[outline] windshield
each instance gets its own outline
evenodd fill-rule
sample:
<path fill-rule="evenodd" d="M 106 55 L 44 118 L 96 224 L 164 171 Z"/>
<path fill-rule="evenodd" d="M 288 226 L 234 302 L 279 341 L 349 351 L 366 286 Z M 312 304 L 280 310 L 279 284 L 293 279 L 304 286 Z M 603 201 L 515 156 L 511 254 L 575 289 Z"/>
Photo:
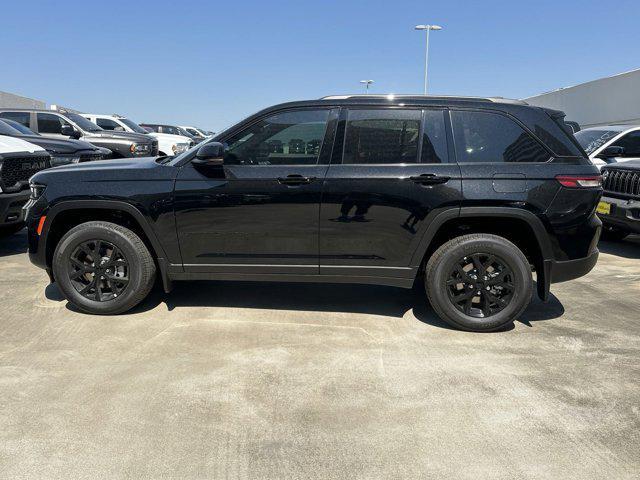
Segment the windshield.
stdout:
<path fill-rule="evenodd" d="M 26 135 L 30 135 L 37 136 L 39 135 L 20 123 L 13 120 L 7 119 L 6 118 L 2 120 L 4 122 L 22 134 Z"/>
<path fill-rule="evenodd" d="M 75 123 L 79 128 L 85 131 L 93 132 L 102 131 L 103 129 L 94 123 L 79 115 L 74 113 L 65 113 L 64 115 L 69 119 Z"/>
<path fill-rule="evenodd" d="M 583 148 L 589 155 L 606 143 L 611 139 L 621 133 L 620 131 L 600 129 L 587 129 L 574 133 L 575 137 Z"/>
<path fill-rule="evenodd" d="M 20 135 L 21 133 L 2 120 L 0 120 L 0 135 L 4 135 L 11 136 Z"/>
<path fill-rule="evenodd" d="M 144 134 L 148 134 L 148 131 L 144 129 L 140 126 L 131 120 L 127 118 L 119 118 L 119 121 L 123 123 L 133 130 L 135 132 Z"/>
<path fill-rule="evenodd" d="M 181 132 L 177 134 L 181 135 L 194 139 L 195 136 L 184 129 L 180 127 L 176 127 L 179 132 Z"/>

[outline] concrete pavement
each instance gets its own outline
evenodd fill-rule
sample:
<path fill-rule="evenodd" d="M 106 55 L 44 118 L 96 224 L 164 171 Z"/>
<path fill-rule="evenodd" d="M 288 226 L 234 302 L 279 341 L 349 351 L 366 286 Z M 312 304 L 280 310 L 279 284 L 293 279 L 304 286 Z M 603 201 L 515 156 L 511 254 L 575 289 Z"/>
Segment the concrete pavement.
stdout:
<path fill-rule="evenodd" d="M 91 316 L 72 311 L 43 272 L 28 263 L 23 233 L 0 241 L 0 478 L 293 478 L 582 479 L 631 479 L 640 476 L 640 238 L 617 244 L 603 244 L 601 260 L 590 276 L 553 287 L 553 298 L 547 305 L 536 300 L 512 330 L 489 334 L 464 333 L 445 327 L 417 292 L 385 287 L 203 282 L 179 283 L 170 296 L 157 291 L 134 313 L 113 317 Z"/>

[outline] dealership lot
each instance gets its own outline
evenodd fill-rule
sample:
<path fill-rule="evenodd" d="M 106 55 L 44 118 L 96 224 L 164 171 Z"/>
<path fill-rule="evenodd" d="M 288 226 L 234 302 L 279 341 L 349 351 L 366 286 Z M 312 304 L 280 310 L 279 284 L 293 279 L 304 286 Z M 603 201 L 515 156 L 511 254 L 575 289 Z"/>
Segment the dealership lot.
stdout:
<path fill-rule="evenodd" d="M 417 293 L 388 287 L 370 286 L 196 282 L 179 284 L 170 296 L 157 291 L 130 314 L 113 317 L 90 316 L 72 311 L 45 273 L 28 263 L 24 231 L 0 242 L 0 478 L 17 478 L 29 475 L 51 478 L 136 477 L 227 478 L 528 478 L 634 478 L 640 470 L 640 279 L 640 236 L 618 244 L 604 243 L 599 263 L 590 275 L 552 288 L 553 296 L 548 305 L 535 300 L 512 330 L 489 334 L 467 333 L 446 328 Z"/>

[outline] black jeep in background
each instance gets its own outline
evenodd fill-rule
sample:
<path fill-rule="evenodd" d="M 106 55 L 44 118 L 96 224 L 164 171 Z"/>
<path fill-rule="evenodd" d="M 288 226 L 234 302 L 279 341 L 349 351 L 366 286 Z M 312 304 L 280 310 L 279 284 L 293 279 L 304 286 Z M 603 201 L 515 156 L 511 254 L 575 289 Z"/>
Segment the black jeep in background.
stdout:
<path fill-rule="evenodd" d="M 598 206 L 597 211 L 603 223 L 603 240 L 622 240 L 632 233 L 640 233 L 640 160 L 631 160 L 626 162 L 612 163 L 602 168 L 604 195 Z"/>
<path fill-rule="evenodd" d="M 177 157 L 143 161 L 118 160 L 44 171 L 32 177 L 35 195 L 28 206 L 29 250 L 32 262 L 46 269 L 69 301 L 89 313 L 115 314 L 129 310 L 147 296 L 158 274 L 167 292 L 174 281 L 196 279 L 363 283 L 411 288 L 416 281 L 424 282 L 427 296 L 439 316 L 456 327 L 476 331 L 494 331 L 512 322 L 528 307 L 534 286 L 532 271 L 536 271 L 537 295 L 546 300 L 551 284 L 586 275 L 596 264 L 601 223 L 594 213 L 602 192 L 600 175 L 564 123 L 562 113 L 504 99 L 409 96 L 340 96 L 277 105 L 262 111 Z"/>

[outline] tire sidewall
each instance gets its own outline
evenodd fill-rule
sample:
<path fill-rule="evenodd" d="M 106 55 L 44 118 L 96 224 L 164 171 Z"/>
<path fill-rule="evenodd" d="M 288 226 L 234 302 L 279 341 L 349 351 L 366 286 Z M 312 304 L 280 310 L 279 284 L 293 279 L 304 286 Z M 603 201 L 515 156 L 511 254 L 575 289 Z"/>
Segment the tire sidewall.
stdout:
<path fill-rule="evenodd" d="M 489 241 L 485 240 L 469 239 L 452 248 L 435 267 L 431 278 L 427 279 L 427 288 L 431 293 L 430 297 L 438 303 L 437 310 L 441 310 L 449 322 L 462 329 L 477 331 L 491 331 L 496 330 L 510 323 L 525 310 L 531 299 L 532 283 L 530 267 L 524 256 L 516 246 L 500 237 L 496 237 L 497 241 L 493 239 Z M 477 318 L 469 316 L 458 310 L 449 297 L 446 282 L 456 263 L 460 261 L 463 257 L 478 253 L 494 255 L 513 271 L 514 281 L 514 292 L 508 306 L 498 313 L 487 318 Z"/>
<path fill-rule="evenodd" d="M 82 228 L 77 227 L 68 232 L 59 243 L 54 254 L 53 265 L 54 276 L 60 288 L 66 297 L 81 310 L 91 313 L 118 313 L 129 303 L 143 283 L 141 263 L 138 253 L 128 239 L 116 230 L 95 226 L 81 226 Z M 92 240 L 101 240 L 112 243 L 119 248 L 125 257 L 129 266 L 128 270 L 129 282 L 124 292 L 116 298 L 101 302 L 91 300 L 81 295 L 75 288 L 69 278 L 71 267 L 69 259 L 71 255 L 80 244 Z"/>

